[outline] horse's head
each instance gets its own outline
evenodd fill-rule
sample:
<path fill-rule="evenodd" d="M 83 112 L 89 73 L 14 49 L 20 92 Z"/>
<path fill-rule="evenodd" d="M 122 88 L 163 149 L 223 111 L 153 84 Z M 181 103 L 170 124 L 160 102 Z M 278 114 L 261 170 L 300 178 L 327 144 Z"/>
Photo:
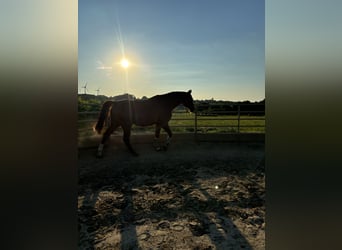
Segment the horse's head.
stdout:
<path fill-rule="evenodd" d="M 182 104 L 188 108 L 191 112 L 194 112 L 194 106 L 193 99 L 191 93 L 193 91 L 189 90 L 190 91 L 186 92 L 184 96 L 185 96 L 183 100 L 182 99 Z"/>

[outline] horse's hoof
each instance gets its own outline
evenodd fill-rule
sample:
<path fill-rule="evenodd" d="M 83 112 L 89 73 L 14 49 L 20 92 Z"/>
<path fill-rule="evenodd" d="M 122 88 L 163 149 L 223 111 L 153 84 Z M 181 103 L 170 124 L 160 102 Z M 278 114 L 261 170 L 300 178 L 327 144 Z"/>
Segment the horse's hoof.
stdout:
<path fill-rule="evenodd" d="M 103 158 L 103 155 L 98 153 L 96 154 L 96 158 L 100 159 Z"/>
<path fill-rule="evenodd" d="M 157 151 L 161 151 L 162 148 L 158 146 L 159 147 L 155 147 L 156 152 Z"/>

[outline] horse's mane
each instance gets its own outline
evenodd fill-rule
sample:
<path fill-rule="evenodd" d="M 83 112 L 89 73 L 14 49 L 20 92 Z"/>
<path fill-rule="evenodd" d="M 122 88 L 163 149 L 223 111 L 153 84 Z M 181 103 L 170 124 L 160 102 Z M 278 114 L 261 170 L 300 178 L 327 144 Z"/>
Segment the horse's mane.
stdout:
<path fill-rule="evenodd" d="M 167 94 L 156 95 L 148 99 L 151 100 L 157 99 L 155 100 L 162 98 L 164 99 L 166 97 L 175 98 L 173 97 L 181 95 L 187 92 L 177 91 L 172 91 L 174 92 L 165 93 Z"/>

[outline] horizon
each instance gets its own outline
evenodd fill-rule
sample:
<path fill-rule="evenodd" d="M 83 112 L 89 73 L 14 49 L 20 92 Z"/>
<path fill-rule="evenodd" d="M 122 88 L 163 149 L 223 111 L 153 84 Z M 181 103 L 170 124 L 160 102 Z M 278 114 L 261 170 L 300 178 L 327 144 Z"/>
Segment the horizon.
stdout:
<path fill-rule="evenodd" d="M 145 97 L 148 98 L 154 97 L 152 96 L 138 96 L 138 97 L 132 94 L 128 93 L 116 94 L 118 95 L 113 96 L 109 96 L 101 94 L 99 95 L 91 94 L 87 93 L 87 94 L 82 93 L 78 93 L 78 96 L 86 95 L 90 96 L 99 97 L 113 98 L 122 96 L 126 95 L 130 95 L 137 99 L 141 99 Z M 216 101 L 221 102 L 219 101 L 228 102 L 247 102 L 245 101 L 254 102 L 260 102 L 265 101 L 265 96 L 263 99 L 259 100 L 246 100 L 248 99 L 242 100 L 224 100 L 212 98 L 206 99 L 192 99 L 195 101 Z M 167 93 L 163 93 L 161 94 L 165 94 Z"/>
<path fill-rule="evenodd" d="M 84 90 L 83 86 L 87 83 L 87 93 L 92 94 L 97 92 L 101 95 L 114 96 L 124 93 L 132 93 L 136 96 L 152 96 L 178 90 L 182 91 L 193 90 L 193 98 L 197 100 L 207 100 L 214 99 L 234 101 L 246 100 L 257 101 L 265 99 L 265 32 L 264 1 L 245 3 L 220 1 L 216 2 L 178 1 L 160 3 L 159 1 L 139 2 L 128 0 L 124 1 L 96 2 L 88 0 L 79 2 L 79 54 L 78 93 L 82 94 Z M 127 60 L 123 66 L 122 62 L 123 58 Z"/>

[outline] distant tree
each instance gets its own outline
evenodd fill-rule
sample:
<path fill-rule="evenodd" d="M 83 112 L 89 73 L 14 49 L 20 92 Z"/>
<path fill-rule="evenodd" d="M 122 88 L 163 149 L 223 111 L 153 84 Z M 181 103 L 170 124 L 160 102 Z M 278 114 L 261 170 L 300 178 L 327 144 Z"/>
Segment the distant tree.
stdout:
<path fill-rule="evenodd" d="M 116 101 L 127 100 L 136 100 L 136 97 L 133 95 L 126 93 L 125 94 L 119 95 L 112 97 L 112 99 Z"/>
<path fill-rule="evenodd" d="M 86 112 L 99 111 L 104 101 L 103 98 L 97 98 L 96 96 L 92 95 L 84 95 L 84 94 L 78 96 L 78 111 L 81 112 Z"/>

